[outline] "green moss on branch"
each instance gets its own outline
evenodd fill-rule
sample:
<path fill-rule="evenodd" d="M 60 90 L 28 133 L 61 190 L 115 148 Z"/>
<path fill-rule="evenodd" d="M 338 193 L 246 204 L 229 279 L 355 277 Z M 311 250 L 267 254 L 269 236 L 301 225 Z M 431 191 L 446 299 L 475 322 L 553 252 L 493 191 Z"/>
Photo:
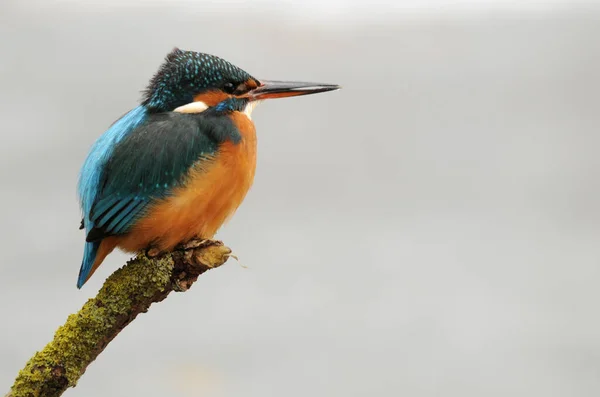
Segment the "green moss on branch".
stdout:
<path fill-rule="evenodd" d="M 219 242 L 194 242 L 188 245 L 185 250 L 177 251 L 153 258 L 140 254 L 114 273 L 107 279 L 95 298 L 89 299 L 78 313 L 70 315 L 65 324 L 56 331 L 54 338 L 42 351 L 36 353 L 19 373 L 7 397 L 52 397 L 59 396 L 69 387 L 75 386 L 87 367 L 101 353 L 111 340 L 139 314 L 146 312 L 152 303 L 163 301 L 171 291 L 184 291 L 190 288 L 199 275 L 212 268 L 220 266 L 228 259 L 231 250 Z"/>

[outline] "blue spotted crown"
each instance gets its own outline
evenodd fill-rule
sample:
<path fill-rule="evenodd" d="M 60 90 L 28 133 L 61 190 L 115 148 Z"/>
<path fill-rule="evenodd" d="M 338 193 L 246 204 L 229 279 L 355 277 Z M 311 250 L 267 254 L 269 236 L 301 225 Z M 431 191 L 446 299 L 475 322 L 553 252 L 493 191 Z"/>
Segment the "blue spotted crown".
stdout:
<path fill-rule="evenodd" d="M 142 103 L 151 111 L 168 111 L 193 101 L 194 96 L 203 91 L 210 89 L 222 89 L 228 82 L 236 86 L 250 79 L 254 79 L 250 74 L 221 58 L 208 54 L 182 50 L 176 47 L 166 57 L 164 62 L 151 80 L 147 89 Z"/>

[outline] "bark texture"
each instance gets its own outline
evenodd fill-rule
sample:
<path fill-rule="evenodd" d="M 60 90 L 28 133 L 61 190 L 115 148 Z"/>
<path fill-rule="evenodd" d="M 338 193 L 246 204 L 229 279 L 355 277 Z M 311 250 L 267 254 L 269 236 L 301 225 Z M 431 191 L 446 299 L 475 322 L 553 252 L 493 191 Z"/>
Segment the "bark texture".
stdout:
<path fill-rule="evenodd" d="M 201 274 L 226 262 L 231 255 L 231 250 L 218 241 L 195 241 L 188 244 L 180 250 L 154 257 L 144 254 L 140 254 L 114 273 L 107 279 L 95 298 L 89 299 L 78 313 L 70 315 L 65 324 L 58 329 L 52 341 L 33 356 L 19 373 L 7 397 L 51 397 L 60 396 L 66 389 L 75 385 L 88 366 L 120 332 L 140 314 L 146 312 L 153 303 L 162 301 L 173 291 L 181 292 L 188 290 Z"/>

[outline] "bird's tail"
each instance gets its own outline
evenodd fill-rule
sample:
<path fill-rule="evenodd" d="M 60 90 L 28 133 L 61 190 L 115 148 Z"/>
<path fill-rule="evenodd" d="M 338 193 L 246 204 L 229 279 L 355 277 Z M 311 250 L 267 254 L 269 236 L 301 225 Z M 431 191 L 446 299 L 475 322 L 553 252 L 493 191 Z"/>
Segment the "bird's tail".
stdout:
<path fill-rule="evenodd" d="M 85 245 L 83 258 L 81 266 L 78 277 L 77 286 L 80 289 L 85 283 L 89 277 L 95 261 L 97 256 L 101 241 L 95 241 L 93 242 L 86 242 Z"/>
<path fill-rule="evenodd" d="M 77 287 L 81 288 L 94 273 L 107 256 L 109 254 L 113 251 L 117 244 L 117 239 L 113 236 L 112 236 L 99 241 L 86 242 L 84 251 L 84 255 L 77 282 Z"/>

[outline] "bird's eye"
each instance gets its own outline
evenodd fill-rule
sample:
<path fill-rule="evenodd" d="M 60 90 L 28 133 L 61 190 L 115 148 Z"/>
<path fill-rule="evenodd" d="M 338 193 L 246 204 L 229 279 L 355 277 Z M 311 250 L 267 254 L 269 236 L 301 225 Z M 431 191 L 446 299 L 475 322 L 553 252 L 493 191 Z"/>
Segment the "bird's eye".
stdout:
<path fill-rule="evenodd" d="M 229 82 L 225 84 L 223 88 L 224 91 L 229 94 L 233 94 L 235 92 L 236 88 L 236 86 L 232 83 Z"/>

